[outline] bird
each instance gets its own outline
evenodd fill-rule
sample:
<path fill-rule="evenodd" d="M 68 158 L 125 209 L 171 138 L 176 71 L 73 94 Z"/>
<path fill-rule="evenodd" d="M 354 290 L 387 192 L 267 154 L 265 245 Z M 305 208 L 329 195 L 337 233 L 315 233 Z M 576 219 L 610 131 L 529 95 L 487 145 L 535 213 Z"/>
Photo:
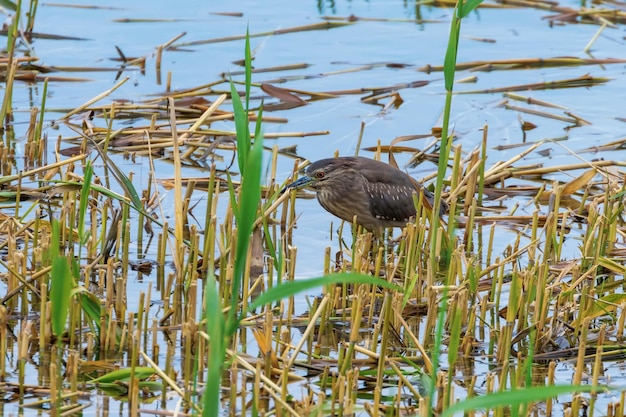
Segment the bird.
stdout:
<path fill-rule="evenodd" d="M 309 188 L 316 192 L 317 200 L 324 209 L 337 217 L 352 223 L 356 215 L 356 223 L 378 236 L 382 236 L 383 229 L 391 227 L 403 227 L 417 215 L 413 196 L 423 192 L 424 200 L 433 208 L 435 199 L 434 194 L 401 170 L 378 160 L 362 157 L 336 157 L 318 160 L 309 165 L 303 177 L 285 187 L 282 191 L 304 188 Z M 445 214 L 448 208 L 447 204 L 442 200 L 440 204 L 441 214 Z"/>

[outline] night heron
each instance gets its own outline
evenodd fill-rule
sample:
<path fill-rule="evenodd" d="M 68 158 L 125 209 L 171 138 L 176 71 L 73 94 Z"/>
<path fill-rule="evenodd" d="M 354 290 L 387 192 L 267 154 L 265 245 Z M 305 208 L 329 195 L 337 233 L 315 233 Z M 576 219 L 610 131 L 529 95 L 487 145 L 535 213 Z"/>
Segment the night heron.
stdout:
<path fill-rule="evenodd" d="M 340 157 L 319 160 L 307 167 L 305 176 L 287 186 L 285 190 L 307 187 L 313 189 L 321 206 L 333 215 L 351 223 L 356 215 L 356 223 L 380 236 L 384 227 L 403 227 L 417 215 L 413 196 L 422 192 L 425 199 L 432 209 L 435 195 L 404 172 L 383 162 L 363 157 Z M 441 200 L 441 213 L 447 211 L 447 204 Z"/>

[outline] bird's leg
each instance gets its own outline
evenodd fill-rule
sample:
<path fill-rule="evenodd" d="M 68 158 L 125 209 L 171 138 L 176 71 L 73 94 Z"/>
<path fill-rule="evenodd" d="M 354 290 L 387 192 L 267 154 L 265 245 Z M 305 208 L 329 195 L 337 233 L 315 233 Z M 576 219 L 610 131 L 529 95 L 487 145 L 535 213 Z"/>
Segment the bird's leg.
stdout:
<path fill-rule="evenodd" d="M 391 232 L 386 242 L 387 246 L 390 248 L 392 248 L 397 245 L 401 243 L 401 242 L 405 237 L 404 233 L 401 234 L 394 238 Z"/>
<path fill-rule="evenodd" d="M 376 261 L 380 245 L 380 238 L 364 229 L 360 226 L 353 226 L 352 231 L 353 239 L 352 243 L 353 267 L 353 272 L 362 273 L 375 273 L 376 267 Z"/>

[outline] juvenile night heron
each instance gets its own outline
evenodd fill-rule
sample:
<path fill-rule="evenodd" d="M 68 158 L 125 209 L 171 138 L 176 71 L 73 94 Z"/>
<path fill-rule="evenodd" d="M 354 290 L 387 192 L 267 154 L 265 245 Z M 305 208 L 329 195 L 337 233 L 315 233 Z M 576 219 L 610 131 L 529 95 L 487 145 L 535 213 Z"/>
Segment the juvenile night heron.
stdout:
<path fill-rule="evenodd" d="M 426 201 L 432 209 L 434 202 L 434 194 L 425 188 L 404 172 L 383 162 L 362 157 L 339 157 L 319 160 L 311 164 L 306 170 L 306 175 L 285 187 L 285 190 L 307 187 L 316 191 L 317 198 L 322 207 L 332 214 L 351 223 L 356 215 L 356 223 L 378 235 L 382 234 L 383 228 L 394 227 L 403 227 L 417 215 L 413 195 L 422 192 Z M 441 212 L 443 213 L 448 209 L 446 203 L 441 201 Z"/>

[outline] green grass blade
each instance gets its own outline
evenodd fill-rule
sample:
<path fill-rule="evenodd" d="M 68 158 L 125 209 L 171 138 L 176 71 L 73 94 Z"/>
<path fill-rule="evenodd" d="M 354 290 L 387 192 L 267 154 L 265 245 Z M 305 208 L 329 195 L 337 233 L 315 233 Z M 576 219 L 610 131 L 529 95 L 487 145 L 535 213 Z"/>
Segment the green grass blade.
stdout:
<path fill-rule="evenodd" d="M 51 262 L 59 256 L 60 235 L 59 228 L 58 220 L 52 219 L 50 226 L 52 230 L 52 239 L 49 246 L 48 251 L 48 258 L 50 262 Z"/>
<path fill-rule="evenodd" d="M 17 6 L 15 3 L 8 0 L 0 0 L 0 6 L 7 9 L 12 11 L 16 11 L 17 10 Z"/>
<path fill-rule="evenodd" d="M 128 394 L 128 384 L 122 383 L 98 383 L 98 387 L 101 391 L 107 395 L 115 397 L 120 397 L 124 396 Z"/>
<path fill-rule="evenodd" d="M 155 370 L 150 367 L 136 367 L 134 368 L 129 368 L 119 369 L 108 373 L 90 381 L 90 382 L 95 383 L 112 383 L 118 381 L 129 381 L 134 371 L 135 378 L 139 380 L 143 380 L 148 378 L 155 374 Z"/>
<path fill-rule="evenodd" d="M 224 362 L 225 348 L 225 337 L 224 333 L 225 327 L 224 316 L 221 310 L 221 306 L 220 299 L 214 274 L 210 272 L 205 287 L 205 314 L 207 334 L 209 335 L 209 348 L 207 378 L 206 388 L 203 395 L 203 417 L 217 417 L 219 414 L 222 372 Z"/>
<path fill-rule="evenodd" d="M 248 154 L 250 147 L 250 138 L 248 122 L 248 116 L 244 108 L 240 97 L 231 79 L 230 87 L 231 85 L 231 96 L 233 107 L 235 125 L 236 131 L 237 154 L 239 170 L 243 177 L 245 174 L 245 164 L 248 158 Z"/>
<path fill-rule="evenodd" d="M 450 327 L 450 333 L 448 351 L 448 364 L 454 366 L 458 357 L 460 341 L 461 337 L 462 317 L 462 307 L 458 307 L 454 309 L 454 315 L 452 319 L 452 323 Z"/>
<path fill-rule="evenodd" d="M 62 335 L 65 329 L 69 308 L 71 290 L 74 284 L 67 257 L 63 256 L 54 259 L 52 264 L 51 275 L 52 276 L 50 293 L 51 311 L 51 321 L 53 334 L 58 337 Z"/>
<path fill-rule="evenodd" d="M 452 417 L 455 413 L 481 409 L 486 410 L 503 407 L 516 407 L 522 404 L 526 404 L 540 401 L 560 395 L 569 393 L 584 392 L 598 392 L 603 390 L 607 387 L 585 385 L 585 386 L 560 385 L 556 386 L 539 386 L 495 393 L 477 397 L 473 397 L 457 403 L 447 409 L 442 413 L 441 417 Z"/>
<path fill-rule="evenodd" d="M 123 188 L 126 194 L 130 199 L 133 206 L 136 210 L 142 210 L 142 204 L 138 194 L 132 182 L 115 164 L 112 163 L 108 166 L 111 168 L 117 173 L 116 177 L 120 186 Z"/>
<path fill-rule="evenodd" d="M 347 273 L 338 273 L 310 279 L 297 281 L 291 281 L 274 287 L 264 292 L 249 305 L 250 312 L 261 306 L 281 300 L 302 292 L 326 285 L 341 283 L 355 283 L 371 285 L 375 285 L 392 290 L 402 291 L 402 288 L 379 278 L 367 275 Z"/>
<path fill-rule="evenodd" d="M 462 18 L 466 17 L 466 16 L 474 10 L 481 4 L 483 0 L 467 0 L 466 2 L 462 4 L 462 7 L 459 7 L 459 17 Z"/>
<path fill-rule="evenodd" d="M 118 183 L 128 197 L 131 201 L 131 203 L 135 209 L 141 211 L 142 209 L 142 204 L 138 194 L 132 182 L 118 167 L 108 156 L 95 141 L 88 137 L 87 137 L 95 148 L 107 166 L 112 172 Z"/>
<path fill-rule="evenodd" d="M 130 200 L 134 208 L 140 212 L 142 209 L 142 204 L 138 194 L 133 184 L 120 168 L 109 158 L 107 154 L 97 142 L 90 137 L 78 130 L 73 130 L 78 134 L 90 142 L 91 145 L 95 148 L 105 164 L 107 168 L 111 170 L 114 177 L 120 186 L 124 191 Z M 113 132 L 113 136 L 118 132 Z"/>
<path fill-rule="evenodd" d="M 43 86 L 43 90 L 41 94 L 41 107 L 35 133 L 35 139 L 38 143 L 41 139 L 42 141 L 43 123 L 45 118 L 46 106 L 46 102 L 48 91 L 48 78 L 45 78 Z M 40 156 L 38 150 L 37 150 L 35 155 Z"/>
<path fill-rule="evenodd" d="M 438 364 L 441 352 L 441 346 L 443 343 L 443 334 L 448 296 L 447 291 L 444 291 L 441 302 L 436 305 L 438 306 L 437 321 L 435 331 L 435 337 L 431 361 L 434 365 L 429 380 L 431 384 L 428 388 L 430 395 L 431 406 L 428 410 L 433 410 L 436 399 L 435 393 L 436 389 L 437 374 L 439 370 Z M 432 411 L 430 411 L 428 415 L 432 415 Z"/>
<path fill-rule="evenodd" d="M 453 19 L 450 30 L 448 45 L 444 60 L 444 71 L 445 87 L 446 91 L 450 92 L 453 90 L 454 78 L 457 55 L 461 21 L 457 18 L 455 13 L 453 15 Z"/>
<path fill-rule="evenodd" d="M 231 175 L 229 171 L 226 171 L 228 190 L 231 207 L 235 219 L 239 219 L 239 205 L 236 198 L 236 194 L 235 187 L 233 184 Z"/>
<path fill-rule="evenodd" d="M 238 303 L 240 289 L 248 251 L 250 238 L 257 215 L 257 211 L 261 197 L 261 175 L 263 144 L 263 138 L 261 134 L 255 140 L 247 161 L 246 162 L 246 175 L 242 180 L 240 201 L 238 206 L 239 216 L 237 219 L 237 243 L 235 256 L 234 275 L 232 288 L 231 309 L 229 314 L 229 318 L 226 330 L 228 335 L 233 334 L 236 330 L 236 307 Z"/>
<path fill-rule="evenodd" d="M 246 80 L 245 78 L 246 104 L 245 109 L 247 115 L 250 109 L 249 102 L 252 79 L 252 70 L 251 66 L 252 60 L 250 45 L 249 27 L 248 26 L 246 31 L 245 48 L 245 72 Z M 256 124 L 259 125 L 259 123 Z"/>
<path fill-rule="evenodd" d="M 87 237 L 84 233 L 84 226 L 86 218 L 86 214 L 90 191 L 91 186 L 91 182 L 93 174 L 93 168 L 91 164 L 91 161 L 87 161 L 84 171 L 84 179 L 80 195 L 79 213 L 78 234 L 81 246 L 86 242 Z M 80 246 L 79 248 L 79 259 L 80 257 Z"/>
<path fill-rule="evenodd" d="M 71 296 L 78 296 L 82 308 L 84 312 L 90 319 L 93 326 L 98 329 L 98 334 L 100 329 L 100 324 L 101 306 L 100 301 L 95 295 L 91 293 L 84 287 L 80 285 L 75 285 L 71 290 Z"/>
<path fill-rule="evenodd" d="M 71 290 L 74 286 L 74 282 L 70 270 L 68 258 L 64 256 L 59 256 L 60 233 L 59 228 L 59 224 L 57 220 L 53 220 L 52 225 L 52 239 L 49 254 L 51 262 L 51 286 L 50 291 L 51 313 L 51 322 L 53 334 L 59 338 L 64 332 L 68 314 L 71 295 Z"/>
<path fill-rule="evenodd" d="M 262 136 L 262 119 L 261 121 L 263 114 L 263 101 L 262 101 L 259 108 L 257 116 L 257 119 L 255 127 L 255 141 L 259 138 L 263 139 Z"/>

